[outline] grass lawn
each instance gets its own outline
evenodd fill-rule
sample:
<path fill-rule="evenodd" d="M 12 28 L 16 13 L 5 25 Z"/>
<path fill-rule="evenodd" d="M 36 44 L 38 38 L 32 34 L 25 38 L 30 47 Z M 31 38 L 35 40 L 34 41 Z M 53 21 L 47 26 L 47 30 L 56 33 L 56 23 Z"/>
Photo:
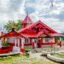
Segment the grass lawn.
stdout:
<path fill-rule="evenodd" d="M 44 57 L 42 59 L 32 58 L 27 57 L 24 55 L 16 55 L 14 56 L 2 57 L 0 57 L 0 64 L 60 64 L 58 63 L 57 63 L 47 59 Z"/>
<path fill-rule="evenodd" d="M 53 54 L 53 56 L 61 58 L 64 58 L 64 53 L 57 53 Z"/>

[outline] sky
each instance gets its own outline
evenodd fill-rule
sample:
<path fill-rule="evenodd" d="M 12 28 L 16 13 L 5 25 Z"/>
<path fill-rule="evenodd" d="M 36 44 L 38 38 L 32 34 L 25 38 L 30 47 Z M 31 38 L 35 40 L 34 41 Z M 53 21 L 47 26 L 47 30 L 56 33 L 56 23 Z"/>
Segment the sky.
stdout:
<path fill-rule="evenodd" d="M 17 22 L 18 19 L 22 19 L 23 20 L 24 19 L 26 15 L 26 11 L 27 11 L 29 15 L 33 22 L 38 22 L 36 21 L 40 20 L 55 30 L 60 33 L 64 32 L 64 0 L 53 0 L 53 5 L 54 5 L 52 8 L 51 3 L 52 0 L 0 0 L 0 31 L 3 31 L 1 30 L 5 31 L 3 27 L 6 23 L 10 20 Z"/>

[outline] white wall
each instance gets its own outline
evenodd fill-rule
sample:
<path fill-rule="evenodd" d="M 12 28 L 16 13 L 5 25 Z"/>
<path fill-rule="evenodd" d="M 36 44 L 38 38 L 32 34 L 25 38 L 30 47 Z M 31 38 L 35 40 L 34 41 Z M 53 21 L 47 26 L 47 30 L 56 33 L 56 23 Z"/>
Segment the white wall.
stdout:
<path fill-rule="evenodd" d="M 48 38 L 48 42 L 54 42 L 55 40 L 54 39 L 56 38 Z M 46 38 L 41 39 L 43 40 L 43 43 L 47 43 L 46 40 Z"/>

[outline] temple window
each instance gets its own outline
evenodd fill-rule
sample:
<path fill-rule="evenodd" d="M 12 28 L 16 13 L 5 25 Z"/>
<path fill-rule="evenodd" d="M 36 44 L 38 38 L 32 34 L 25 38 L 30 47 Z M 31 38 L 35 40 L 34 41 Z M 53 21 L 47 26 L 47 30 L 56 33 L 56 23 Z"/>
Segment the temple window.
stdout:
<path fill-rule="evenodd" d="M 12 38 L 7 38 L 7 42 L 10 43 L 14 43 L 16 38 L 14 37 L 10 37 Z"/>
<path fill-rule="evenodd" d="M 25 39 L 26 44 L 30 43 L 30 39 L 28 38 Z"/>
<path fill-rule="evenodd" d="M 43 38 L 43 43 L 51 43 L 52 42 L 53 43 L 54 42 L 54 38 Z"/>

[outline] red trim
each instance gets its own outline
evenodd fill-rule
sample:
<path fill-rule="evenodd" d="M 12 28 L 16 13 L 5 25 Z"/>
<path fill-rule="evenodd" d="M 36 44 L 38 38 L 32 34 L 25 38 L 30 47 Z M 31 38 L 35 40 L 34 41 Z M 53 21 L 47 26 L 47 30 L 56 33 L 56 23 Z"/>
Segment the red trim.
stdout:
<path fill-rule="evenodd" d="M 24 48 L 21 48 L 20 52 L 21 51 L 23 54 L 25 52 Z"/>
<path fill-rule="evenodd" d="M 32 46 L 34 49 L 34 42 L 32 42 Z"/>
<path fill-rule="evenodd" d="M 22 23 L 23 24 L 27 24 L 32 23 L 32 21 L 29 16 L 26 16 Z"/>
<path fill-rule="evenodd" d="M 38 22 L 34 23 L 28 27 L 25 28 L 20 30 L 21 31 L 17 31 L 26 38 L 27 37 L 36 37 L 36 38 L 40 36 L 44 34 L 44 36 L 44 37 L 49 36 L 50 33 L 54 34 L 55 33 L 56 35 L 57 32 L 46 25 L 42 22 L 41 21 L 40 19 Z M 40 28 L 40 30 L 36 30 L 39 28 Z M 33 28 L 34 28 L 34 29 L 33 30 Z M 37 31 L 38 31 L 38 32 L 37 33 Z M 42 36 L 42 37 L 43 37 L 43 36 Z"/>
<path fill-rule="evenodd" d="M 49 45 L 56 44 L 54 42 L 52 43 L 53 42 L 49 43 L 41 43 L 44 45 Z"/>
<path fill-rule="evenodd" d="M 33 45 L 31 43 L 27 44 L 25 42 L 24 46 L 26 46 Z"/>
<path fill-rule="evenodd" d="M 54 38 L 54 42 L 56 43 L 56 38 Z"/>
<path fill-rule="evenodd" d="M 42 40 L 39 40 L 39 45 L 41 49 L 42 47 Z"/>
<path fill-rule="evenodd" d="M 60 41 L 59 44 L 60 47 L 62 47 L 62 41 Z"/>
<path fill-rule="evenodd" d="M 13 47 L 14 46 L 9 46 L 11 47 L 4 47 L 0 48 L 0 54 L 8 53 L 8 52 L 12 51 Z"/>
<path fill-rule="evenodd" d="M 19 33 L 15 31 L 14 32 L 10 31 L 12 32 L 7 33 L 2 36 L 0 36 L 0 38 L 9 37 L 18 37 L 22 36 L 23 38 L 23 36 L 19 34 Z"/>

